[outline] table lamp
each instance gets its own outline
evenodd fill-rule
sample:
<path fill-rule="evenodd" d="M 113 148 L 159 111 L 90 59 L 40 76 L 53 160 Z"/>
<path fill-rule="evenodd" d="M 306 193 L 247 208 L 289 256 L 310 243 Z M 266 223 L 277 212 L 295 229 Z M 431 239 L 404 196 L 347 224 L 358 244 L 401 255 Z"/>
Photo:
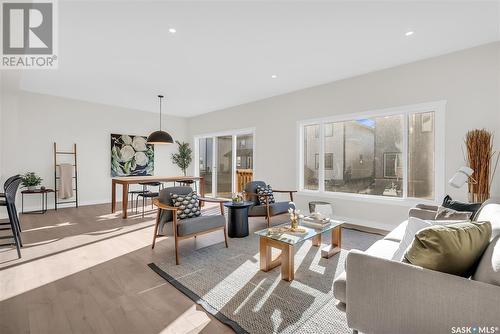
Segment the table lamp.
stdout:
<path fill-rule="evenodd" d="M 465 166 L 460 168 L 448 182 L 452 187 L 456 188 L 460 188 L 470 181 L 469 180 L 470 178 L 472 182 L 476 181 L 471 177 L 474 172 L 474 170 L 468 167 L 465 167 Z"/>

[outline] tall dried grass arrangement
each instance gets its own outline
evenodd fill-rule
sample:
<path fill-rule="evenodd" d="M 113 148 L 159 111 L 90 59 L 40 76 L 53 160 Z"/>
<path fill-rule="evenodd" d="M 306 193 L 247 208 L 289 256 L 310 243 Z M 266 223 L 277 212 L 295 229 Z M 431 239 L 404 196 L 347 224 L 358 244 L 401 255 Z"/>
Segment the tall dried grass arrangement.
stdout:
<path fill-rule="evenodd" d="M 498 155 L 495 162 L 493 161 L 495 154 L 493 150 L 493 134 L 485 129 L 468 131 L 465 138 L 465 143 L 467 150 L 467 160 L 470 168 L 474 170 L 472 177 L 473 181 L 468 183 L 470 202 L 483 202 L 489 199 L 491 186 L 498 162 Z M 494 169 L 491 168 L 494 163 Z"/>

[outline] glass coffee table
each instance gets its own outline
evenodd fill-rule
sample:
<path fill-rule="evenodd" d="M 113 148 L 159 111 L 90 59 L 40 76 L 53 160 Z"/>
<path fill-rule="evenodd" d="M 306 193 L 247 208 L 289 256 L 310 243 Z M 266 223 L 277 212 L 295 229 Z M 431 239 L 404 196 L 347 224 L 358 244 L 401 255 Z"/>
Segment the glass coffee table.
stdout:
<path fill-rule="evenodd" d="M 281 228 L 290 226 L 289 223 L 270 228 L 265 229 L 255 232 L 260 238 L 260 270 L 266 272 L 280 265 L 281 265 L 281 275 L 283 280 L 290 281 L 294 280 L 294 246 L 303 242 L 311 238 L 313 246 L 320 247 L 322 233 L 331 232 L 331 243 L 321 250 L 321 256 L 327 259 L 341 251 L 341 228 L 345 221 L 331 220 L 329 224 L 321 228 L 316 228 L 300 225 L 298 226 L 306 231 L 302 232 L 282 231 Z M 272 247 L 282 251 L 276 258 L 272 257 Z"/>

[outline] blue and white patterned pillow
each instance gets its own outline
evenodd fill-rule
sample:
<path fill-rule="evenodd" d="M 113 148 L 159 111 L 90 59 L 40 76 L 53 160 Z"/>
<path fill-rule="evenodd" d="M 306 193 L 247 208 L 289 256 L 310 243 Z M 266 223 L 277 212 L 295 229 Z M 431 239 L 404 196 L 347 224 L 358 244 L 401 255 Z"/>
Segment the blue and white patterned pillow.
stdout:
<path fill-rule="evenodd" d="M 270 195 L 268 196 L 267 196 L 269 205 L 270 204 L 275 203 L 275 199 L 274 199 L 272 187 L 269 185 L 268 185 L 264 187 L 260 186 L 257 186 L 256 191 L 257 195 Z M 265 205 L 266 203 L 266 196 L 258 196 L 259 204 L 261 205 Z"/>
<path fill-rule="evenodd" d="M 181 209 L 177 211 L 177 219 L 187 219 L 197 217 L 201 215 L 201 211 L 199 207 L 199 198 L 197 194 L 193 192 L 186 195 L 171 194 L 172 206 Z"/>

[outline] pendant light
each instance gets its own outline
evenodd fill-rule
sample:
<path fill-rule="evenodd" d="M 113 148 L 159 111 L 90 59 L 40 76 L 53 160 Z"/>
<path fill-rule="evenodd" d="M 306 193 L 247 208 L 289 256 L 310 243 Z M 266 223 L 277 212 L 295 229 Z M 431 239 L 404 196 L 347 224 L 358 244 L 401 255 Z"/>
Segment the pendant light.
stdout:
<path fill-rule="evenodd" d="M 150 144 L 169 144 L 173 143 L 173 139 L 172 139 L 171 135 L 161 129 L 162 121 L 162 108 L 161 110 L 163 95 L 158 95 L 159 100 L 160 112 L 160 129 L 159 131 L 155 131 L 150 134 L 147 139 L 147 143 Z"/>

